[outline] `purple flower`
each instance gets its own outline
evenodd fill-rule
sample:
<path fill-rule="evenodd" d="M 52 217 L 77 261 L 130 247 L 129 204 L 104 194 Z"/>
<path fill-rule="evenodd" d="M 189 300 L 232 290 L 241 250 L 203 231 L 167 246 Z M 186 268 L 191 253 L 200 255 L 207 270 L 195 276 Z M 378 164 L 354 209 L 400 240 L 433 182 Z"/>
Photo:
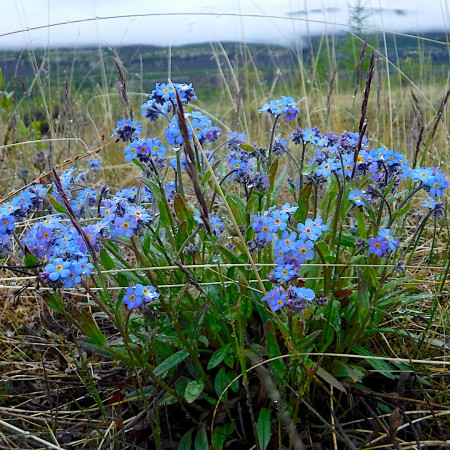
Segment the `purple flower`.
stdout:
<path fill-rule="evenodd" d="M 137 227 L 137 223 L 135 219 L 128 214 L 124 215 L 126 216 L 116 218 L 114 222 L 111 227 L 111 237 L 116 237 L 125 236 L 130 238 L 133 236 L 134 232 Z"/>
<path fill-rule="evenodd" d="M 273 311 L 277 311 L 279 309 L 283 306 L 284 306 L 285 292 L 283 288 L 281 287 L 277 287 L 267 292 L 267 294 L 262 299 L 262 301 L 267 301 L 269 305 L 272 309 Z"/>
<path fill-rule="evenodd" d="M 388 248 L 388 244 L 386 240 L 382 237 L 378 236 L 375 238 L 370 238 L 368 242 L 369 242 L 369 252 L 373 254 L 375 254 L 381 257 L 386 252 Z"/>
<path fill-rule="evenodd" d="M 112 139 L 115 135 L 119 135 L 119 138 L 125 142 L 128 141 L 132 141 L 138 138 L 142 131 L 142 125 L 137 121 L 133 121 L 130 119 L 123 119 L 117 122 L 117 126 L 111 136 Z"/>
<path fill-rule="evenodd" d="M 278 280 L 283 279 L 281 280 L 289 281 L 297 277 L 298 274 L 296 269 L 293 264 L 287 264 L 285 265 L 279 265 L 275 270 L 273 274 L 274 278 Z"/>
<path fill-rule="evenodd" d="M 400 245 L 400 242 L 394 238 L 391 234 L 391 233 L 390 229 L 382 229 L 378 231 L 378 236 L 376 237 L 380 237 L 386 240 L 388 245 L 389 249 L 393 251 Z"/>

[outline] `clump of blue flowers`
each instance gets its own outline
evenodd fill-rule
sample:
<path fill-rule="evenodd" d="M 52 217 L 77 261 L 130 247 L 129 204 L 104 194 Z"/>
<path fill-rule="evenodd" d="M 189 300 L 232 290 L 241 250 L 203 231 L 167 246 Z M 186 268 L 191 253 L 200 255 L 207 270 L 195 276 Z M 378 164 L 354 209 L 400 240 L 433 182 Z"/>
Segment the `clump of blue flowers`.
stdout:
<path fill-rule="evenodd" d="M 135 287 L 127 287 L 125 294 L 122 298 L 122 302 L 126 305 L 129 310 L 138 309 L 144 311 L 150 303 L 156 300 L 160 295 L 156 290 L 155 287 L 150 285 L 144 286 L 141 284 L 136 284 Z"/>
<path fill-rule="evenodd" d="M 259 110 L 259 112 L 267 112 L 273 116 L 278 117 L 276 116 L 282 115 L 288 121 L 294 120 L 300 111 L 293 97 L 282 96 L 280 99 L 273 100 L 268 103 L 263 105 Z"/>

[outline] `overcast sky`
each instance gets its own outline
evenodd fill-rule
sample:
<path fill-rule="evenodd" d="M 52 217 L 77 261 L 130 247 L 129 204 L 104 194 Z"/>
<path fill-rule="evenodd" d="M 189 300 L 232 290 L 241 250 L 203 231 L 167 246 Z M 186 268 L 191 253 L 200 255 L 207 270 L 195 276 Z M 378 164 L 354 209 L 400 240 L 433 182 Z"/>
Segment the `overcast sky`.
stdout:
<path fill-rule="evenodd" d="M 248 42 L 276 43 L 289 46 L 297 37 L 320 33 L 326 29 L 330 33 L 349 29 L 340 25 L 349 23 L 348 3 L 355 4 L 356 0 L 115 0 L 0 0 L 3 14 L 0 20 L 0 48 L 12 48 L 99 45 L 115 46 L 128 44 L 177 45 L 196 42 L 244 40 Z M 449 30 L 450 16 L 449 0 L 361 0 L 370 16 L 366 20 L 367 26 L 393 31 L 408 32 L 422 32 L 434 30 Z M 36 27 L 63 22 L 99 18 L 81 23 L 67 24 L 29 31 L 14 33 L 28 27 Z M 105 17 L 135 14 L 166 14 L 157 16 L 100 19 Z M 249 15 L 279 16 L 290 19 L 274 18 L 243 17 L 238 14 Z M 194 14 L 170 15 L 174 13 L 198 13 Z"/>

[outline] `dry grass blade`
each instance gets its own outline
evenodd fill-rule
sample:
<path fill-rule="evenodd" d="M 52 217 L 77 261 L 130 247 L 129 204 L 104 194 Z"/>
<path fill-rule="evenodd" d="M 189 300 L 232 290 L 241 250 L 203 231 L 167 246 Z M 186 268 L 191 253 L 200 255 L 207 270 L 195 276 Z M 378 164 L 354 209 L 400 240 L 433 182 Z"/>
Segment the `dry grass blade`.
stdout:
<path fill-rule="evenodd" d="M 361 69 L 364 58 L 367 45 L 367 40 L 365 40 L 362 47 L 356 68 L 356 78 L 354 94 L 353 96 L 356 97 L 359 85 L 359 82 L 361 78 Z"/>
<path fill-rule="evenodd" d="M 45 448 L 48 448 L 56 450 L 66 450 L 61 447 L 57 445 L 55 445 L 49 442 L 23 430 L 8 423 L 0 419 L 0 426 L 5 428 L 16 433 L 20 436 L 22 436 L 26 438 L 28 438 L 36 442 L 45 446 Z"/>
<path fill-rule="evenodd" d="M 118 92 L 120 101 L 121 101 L 124 108 L 125 114 L 129 115 L 130 118 L 133 119 L 133 112 L 127 91 L 127 81 L 123 64 L 121 60 L 115 57 L 114 61 L 119 74 L 120 82 L 117 88 Z"/>
<path fill-rule="evenodd" d="M 371 84 L 373 76 L 374 68 L 374 53 L 372 50 L 369 66 L 368 72 L 366 80 L 366 85 L 364 91 L 364 95 L 362 104 L 361 109 L 361 114 L 359 124 L 359 138 L 357 147 L 354 154 L 354 160 L 351 178 L 352 180 L 355 176 L 358 156 L 362 146 L 362 142 L 367 128 L 367 121 L 366 117 L 367 113 L 367 108 L 370 91 Z"/>
<path fill-rule="evenodd" d="M 178 107 L 177 110 L 177 119 L 184 142 L 183 147 L 186 158 L 186 170 L 192 182 L 195 194 L 201 210 L 200 215 L 208 233 L 211 234 L 211 228 L 209 220 L 209 213 L 207 203 L 202 190 L 198 173 L 195 154 L 190 143 L 188 130 L 184 113 L 183 105 L 180 96 L 172 84 L 172 87 L 175 93 Z"/>

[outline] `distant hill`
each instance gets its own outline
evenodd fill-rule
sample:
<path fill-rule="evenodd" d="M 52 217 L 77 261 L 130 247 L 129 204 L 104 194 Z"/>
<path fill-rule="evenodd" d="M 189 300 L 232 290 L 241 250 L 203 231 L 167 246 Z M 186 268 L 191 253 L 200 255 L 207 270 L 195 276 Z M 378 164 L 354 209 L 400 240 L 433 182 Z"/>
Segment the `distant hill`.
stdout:
<path fill-rule="evenodd" d="M 335 51 L 335 57 L 340 71 L 345 70 L 353 71 L 362 45 L 362 40 L 347 35 L 336 35 L 326 43 L 323 37 L 312 37 L 308 43 L 303 42 L 297 49 L 275 45 L 257 44 L 244 44 L 235 42 L 189 45 L 169 48 L 144 45 L 133 45 L 117 48 L 73 48 L 28 51 L 0 51 L 0 67 L 3 71 L 5 88 L 11 89 L 13 85 L 20 86 L 20 79 L 26 87 L 32 80 L 38 70 L 44 75 L 49 74 L 54 83 L 64 82 L 66 76 L 75 88 L 91 87 L 101 82 L 102 64 L 108 81 L 117 81 L 117 73 L 113 59 L 118 58 L 122 61 L 127 72 L 130 83 L 135 83 L 147 90 L 157 81 L 167 79 L 169 72 L 169 59 L 172 79 L 180 81 L 214 82 L 219 75 L 219 68 L 226 68 L 229 60 L 234 67 L 241 67 L 246 63 L 250 68 L 255 67 L 267 76 L 268 83 L 276 71 L 298 66 L 298 51 L 306 63 L 311 62 L 311 56 L 317 58 L 315 62 L 325 78 L 328 78 L 331 65 L 328 59 L 327 46 L 332 45 Z M 449 51 L 448 46 L 404 36 L 385 34 L 389 60 L 395 63 L 408 64 L 412 67 L 416 64 L 430 63 L 444 79 L 448 74 L 449 60 Z M 383 35 L 370 35 L 365 38 L 383 55 L 384 51 Z M 446 42 L 446 33 L 430 33 L 426 37 L 435 41 Z"/>

